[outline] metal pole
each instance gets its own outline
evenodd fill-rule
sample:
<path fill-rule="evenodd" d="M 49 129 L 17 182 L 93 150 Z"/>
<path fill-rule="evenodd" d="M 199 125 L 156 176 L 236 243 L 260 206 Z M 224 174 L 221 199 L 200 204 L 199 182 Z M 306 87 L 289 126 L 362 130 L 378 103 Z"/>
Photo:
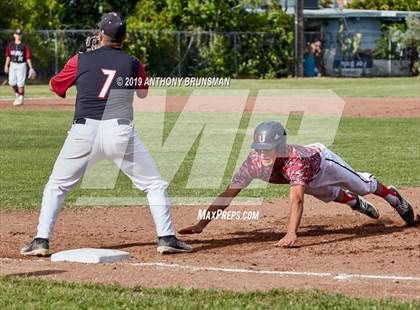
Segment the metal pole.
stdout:
<path fill-rule="evenodd" d="M 55 62 L 55 74 L 59 73 L 58 72 L 58 46 L 57 35 L 57 31 L 55 31 L 54 34 L 54 46 Z"/>
<path fill-rule="evenodd" d="M 303 67 L 304 47 L 304 11 L 303 13 L 304 7 L 304 0 L 297 0 L 298 4 L 298 34 L 298 75 L 299 77 L 303 77 L 304 73 Z"/>
<path fill-rule="evenodd" d="M 298 55 L 298 0 L 295 0 L 294 17 L 294 57 L 295 61 L 294 68 L 294 74 L 296 78 L 298 75 L 298 64 L 299 60 Z"/>
<path fill-rule="evenodd" d="M 388 73 L 390 77 L 392 73 L 392 44 L 391 39 L 390 32 L 388 32 L 388 64 Z"/>
<path fill-rule="evenodd" d="M 179 31 L 177 31 L 177 46 L 178 64 L 177 69 L 178 73 L 178 77 L 181 77 L 182 70 L 181 65 L 182 67 L 181 61 L 182 63 L 181 46 L 181 32 Z"/>
<path fill-rule="evenodd" d="M 234 49 L 234 64 L 236 76 L 238 75 L 238 61 L 237 56 L 238 56 L 237 35 L 239 35 L 235 32 L 233 32 L 232 35 L 233 35 Z"/>

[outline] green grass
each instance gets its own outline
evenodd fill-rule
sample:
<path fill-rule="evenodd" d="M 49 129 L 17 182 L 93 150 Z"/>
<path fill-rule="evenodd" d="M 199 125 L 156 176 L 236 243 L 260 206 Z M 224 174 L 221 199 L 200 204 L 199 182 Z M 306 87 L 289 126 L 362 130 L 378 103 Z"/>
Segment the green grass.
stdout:
<path fill-rule="evenodd" d="M 415 77 L 413 78 L 358 78 L 354 79 L 342 78 L 289 79 L 273 80 L 232 80 L 232 87 L 236 88 L 253 89 L 269 89 L 273 88 L 290 89 L 332 89 L 337 95 L 345 97 L 420 97 L 420 79 Z"/>
<path fill-rule="evenodd" d="M 0 309 L 126 309 L 419 309 L 420 301 L 399 301 L 390 299 L 380 300 L 347 297 L 343 295 L 318 291 L 304 291 L 274 290 L 267 292 L 240 293 L 222 290 L 205 290 L 174 288 L 162 289 L 153 289 L 137 287 L 131 288 L 123 288 L 118 285 L 81 284 L 20 278 L 2 277 L 0 281 Z"/>
<path fill-rule="evenodd" d="M 25 98 L 32 98 L 49 97 L 53 98 L 54 94 L 49 90 L 48 85 L 41 84 L 32 85 L 34 84 L 29 84 L 25 86 Z M 6 85 L 7 86 L 0 87 L 0 99 L 5 99 L 9 98 L 9 99 L 13 98 L 14 100 L 14 93 L 10 86 Z M 75 91 L 75 87 L 71 87 L 66 95 L 71 96 L 75 96 L 76 92 Z"/>
<path fill-rule="evenodd" d="M 72 112 L 48 111 L 3 110 L 0 114 L 0 139 L 2 147 L 0 153 L 1 188 L 0 197 L 0 208 L 39 208 L 43 188 L 48 178 L 71 123 Z M 342 118 L 334 143 L 331 148 L 338 153 L 358 171 L 365 171 L 373 173 L 385 183 L 400 186 L 420 186 L 420 166 L 416 164 L 420 159 L 420 133 L 419 118 L 391 118 L 387 119 L 375 118 Z M 245 133 L 243 129 L 237 135 L 225 172 L 223 182 L 219 188 L 209 189 L 185 188 L 195 156 L 199 140 L 192 146 L 170 185 L 169 191 L 171 196 L 188 197 L 215 197 L 228 183 L 235 169 L 235 165 Z M 79 196 L 122 197 L 136 197 L 144 195 L 132 187 L 130 180 L 120 172 L 114 189 L 75 189 L 67 196 L 66 205 L 71 207 Z M 251 197 L 284 197 L 288 190 L 288 186 L 269 185 L 267 189 L 248 189 L 243 191 L 242 196 Z M 179 113 L 166 113 L 165 131 L 167 135 L 177 118 Z M 241 122 L 242 129 L 246 124 L 249 116 L 245 114 Z M 220 138 L 215 136 L 215 144 L 220 143 Z M 208 156 L 220 156 L 216 153 L 208 153 Z M 298 120 L 290 123 L 298 126 Z M 147 131 L 142 131 L 140 135 L 147 135 Z M 203 170 L 203 176 L 210 172 Z"/>
<path fill-rule="evenodd" d="M 229 88 L 238 89 L 251 89 L 251 94 L 255 95 L 258 89 L 332 89 L 338 96 L 351 97 L 420 97 L 420 80 L 416 77 L 407 77 L 403 78 L 359 78 L 355 79 L 341 78 L 287 79 L 257 80 L 251 80 L 247 79 L 239 80 L 232 80 Z M 48 89 L 48 85 L 27 85 L 26 90 L 27 98 L 46 97 L 55 97 Z M 169 94 L 174 95 L 189 95 L 193 88 L 180 88 L 169 88 Z M 9 98 L 13 98 L 13 93 L 10 87 L 0 87 L 0 99 Z M 68 90 L 68 96 L 75 96 L 75 88 L 73 87 Z"/>

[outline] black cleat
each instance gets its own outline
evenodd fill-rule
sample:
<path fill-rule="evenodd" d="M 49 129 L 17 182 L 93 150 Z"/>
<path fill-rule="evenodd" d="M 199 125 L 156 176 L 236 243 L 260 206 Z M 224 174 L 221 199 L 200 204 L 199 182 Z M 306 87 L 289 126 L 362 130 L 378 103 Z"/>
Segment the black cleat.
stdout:
<path fill-rule="evenodd" d="M 356 196 L 357 200 L 357 203 L 354 207 L 350 207 L 354 210 L 364 214 L 374 219 L 378 219 L 380 215 L 379 216 L 379 212 L 374 205 L 369 202 L 362 197 L 352 192 L 348 192 L 352 195 Z"/>
<path fill-rule="evenodd" d="M 415 218 L 413 209 L 411 205 L 406 199 L 402 197 L 394 186 L 389 186 L 388 189 L 395 192 L 397 195 L 400 203 L 396 206 L 392 206 L 398 213 L 403 220 L 409 225 L 414 225 L 415 221 Z"/>
<path fill-rule="evenodd" d="M 34 238 L 30 244 L 26 245 L 21 249 L 20 254 L 26 256 L 46 256 L 48 255 L 49 247 L 49 241 L 48 239 L 40 238 Z"/>
<path fill-rule="evenodd" d="M 157 251 L 162 254 L 180 253 L 185 252 L 190 252 L 193 250 L 191 246 L 180 240 L 175 237 L 177 236 L 172 235 L 168 236 L 158 237 L 157 246 Z"/>

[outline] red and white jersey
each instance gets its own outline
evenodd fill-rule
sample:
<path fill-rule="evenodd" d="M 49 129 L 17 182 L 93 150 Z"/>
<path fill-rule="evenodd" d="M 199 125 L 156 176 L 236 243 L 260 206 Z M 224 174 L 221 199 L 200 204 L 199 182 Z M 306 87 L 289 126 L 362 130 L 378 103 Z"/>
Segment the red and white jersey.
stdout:
<path fill-rule="evenodd" d="M 238 171 L 234 176 L 231 182 L 231 187 L 239 188 L 243 188 L 247 187 L 254 177 L 270 183 L 279 184 L 304 185 L 310 182 L 318 173 L 320 169 L 321 159 L 321 149 L 316 145 L 308 145 L 304 146 L 294 145 L 287 145 L 287 157 L 281 158 L 277 158 L 273 165 L 269 166 L 264 166 L 260 155 L 253 149 Z"/>
<path fill-rule="evenodd" d="M 25 43 L 16 44 L 15 42 L 11 42 L 6 46 L 6 50 L 5 53 L 6 57 L 10 57 L 12 63 L 22 63 L 26 62 L 27 59 L 31 59 L 31 55 L 30 51 L 29 46 Z"/>

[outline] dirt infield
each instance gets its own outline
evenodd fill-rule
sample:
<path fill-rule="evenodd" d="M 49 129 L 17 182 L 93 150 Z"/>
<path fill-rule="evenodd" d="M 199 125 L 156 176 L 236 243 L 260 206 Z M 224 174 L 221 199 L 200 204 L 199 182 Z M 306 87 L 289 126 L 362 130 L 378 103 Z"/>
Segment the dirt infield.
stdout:
<path fill-rule="evenodd" d="M 394 211 L 381 200 L 372 196 L 368 199 L 377 204 L 382 216 L 376 221 L 352 211 L 346 206 L 335 204 L 325 204 L 307 196 L 298 245 L 290 249 L 274 248 L 274 243 L 281 238 L 286 227 L 289 213 L 287 200 L 275 199 L 267 201 L 261 206 L 233 206 L 230 210 L 259 211 L 260 219 L 255 221 L 218 221 L 210 224 L 203 234 L 185 237 L 194 247 L 195 253 L 161 256 L 156 251 L 154 226 L 148 209 L 143 207 L 94 208 L 64 209 L 57 223 L 55 233 L 51 241 L 51 251 L 55 252 L 67 249 L 89 247 L 118 249 L 130 252 L 132 258 L 122 263 L 97 265 L 62 263 L 53 263 L 47 258 L 22 258 L 19 254 L 20 247 L 31 239 L 36 230 L 38 211 L 0 211 L 0 275 L 35 277 L 73 281 L 108 283 L 117 282 L 126 286 L 165 287 L 178 285 L 188 288 L 222 288 L 242 291 L 267 290 L 274 288 L 315 289 L 339 292 L 355 296 L 411 298 L 420 298 L 420 220 L 418 215 L 415 227 L 407 227 Z M 420 98 L 353 98 L 347 97 L 343 116 L 362 117 L 420 117 Z M 0 101 L 0 109 L 74 111 L 74 99 L 38 99 L 26 101 L 25 106 L 16 108 L 6 101 Z M 173 206 L 174 223 L 178 229 L 196 222 L 198 210 L 204 206 Z M 188 97 L 173 97 L 166 100 L 166 112 L 181 112 Z M 420 188 L 409 188 L 403 190 L 415 208 L 416 214 L 420 214 Z M 245 111 L 250 111 L 255 101 L 255 97 L 249 97 Z"/>
<path fill-rule="evenodd" d="M 344 110 L 343 116 L 354 117 L 420 117 L 420 98 L 367 98 L 345 97 L 343 99 L 346 103 Z M 36 110 L 57 110 L 74 111 L 74 98 L 65 99 L 55 98 L 45 98 L 47 99 L 26 100 L 24 107 L 13 107 L 10 100 L 0 100 L 0 109 L 13 109 Z M 166 97 L 166 112 L 178 112 L 182 111 L 188 98 L 184 96 Z M 255 97 L 250 96 L 247 102 L 245 111 L 248 112 L 252 110 L 255 102 Z"/>
<path fill-rule="evenodd" d="M 313 288 L 344 293 L 357 296 L 412 298 L 420 298 L 420 221 L 418 216 L 415 227 L 406 227 L 397 214 L 380 199 L 370 196 L 381 212 L 381 219 L 376 221 L 352 211 L 347 206 L 336 204 L 324 204 L 310 197 L 305 201 L 305 209 L 298 246 L 290 249 L 275 248 L 273 244 L 281 237 L 287 225 L 288 211 L 287 200 L 278 199 L 267 201 L 261 206 L 232 206 L 231 210 L 260 211 L 260 219 L 255 221 L 232 220 L 217 221 L 210 224 L 203 234 L 185 237 L 195 248 L 194 253 L 162 256 L 156 252 L 154 228 L 148 208 L 137 207 L 111 208 L 64 209 L 57 223 L 51 246 L 52 252 L 73 248 L 98 247 L 126 250 L 131 253 L 131 258 L 125 262 L 113 264 L 91 265 L 68 263 L 51 263 L 49 259 L 21 258 L 18 253 L 19 248 L 33 236 L 36 228 L 38 211 L 0 211 L 0 275 L 23 276 L 105 283 L 117 282 L 127 286 L 165 287 L 178 285 L 189 288 L 223 288 L 243 291 L 266 290 L 273 288 Z M 196 222 L 199 206 L 174 206 L 173 217 L 177 229 Z M 416 214 L 420 214 L 420 188 L 402 190 L 415 207 Z"/>

